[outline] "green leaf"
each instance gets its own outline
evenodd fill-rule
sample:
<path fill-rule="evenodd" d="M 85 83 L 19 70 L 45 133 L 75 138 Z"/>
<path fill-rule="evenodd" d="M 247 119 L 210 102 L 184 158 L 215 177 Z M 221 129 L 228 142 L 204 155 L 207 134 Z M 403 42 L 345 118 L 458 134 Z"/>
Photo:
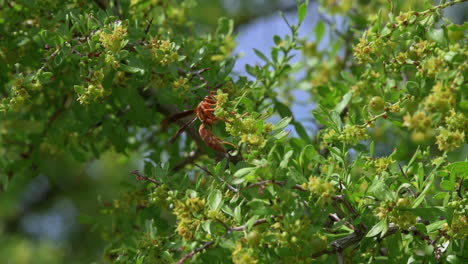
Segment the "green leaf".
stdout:
<path fill-rule="evenodd" d="M 458 174 L 458 175 L 467 177 L 468 173 L 468 162 L 466 161 L 462 161 L 458 162 L 455 162 L 446 167 L 453 173 Z"/>
<path fill-rule="evenodd" d="M 74 91 L 79 94 L 84 94 L 85 92 L 85 88 L 81 85 L 74 85 Z"/>
<path fill-rule="evenodd" d="M 223 201 L 223 196 L 220 190 L 214 190 L 209 194 L 207 203 L 208 207 L 212 210 L 218 210 L 221 208 Z"/>
<path fill-rule="evenodd" d="M 254 49 L 255 54 L 267 63 L 270 63 L 270 60 L 260 51 L 254 48 L 253 51 Z"/>
<path fill-rule="evenodd" d="M 446 45 L 447 41 L 447 38 L 446 38 L 444 29 L 440 28 L 441 29 L 432 28 L 427 31 L 428 33 L 429 38 L 433 40 L 442 45 Z"/>
<path fill-rule="evenodd" d="M 223 17 L 218 20 L 218 26 L 216 31 L 216 35 L 223 35 L 228 36 L 232 34 L 234 26 L 234 23 L 232 19 L 229 19 L 225 17 Z"/>
<path fill-rule="evenodd" d="M 340 113 L 346 108 L 350 101 L 352 97 L 352 93 L 351 91 L 345 94 L 340 102 L 340 103 L 337 104 L 334 109 L 336 112 Z"/>
<path fill-rule="evenodd" d="M 383 219 L 372 227 L 370 231 L 367 233 L 366 237 L 373 237 L 381 233 L 386 229 L 388 228 L 387 219 Z"/>
<path fill-rule="evenodd" d="M 238 206 L 234 209 L 234 216 L 233 216 L 235 221 L 238 223 L 240 223 L 242 220 L 241 210 L 241 206 L 240 205 Z"/>
<path fill-rule="evenodd" d="M 121 64 L 120 67 L 120 69 L 126 72 L 133 73 L 138 73 L 142 75 L 145 73 L 145 70 L 141 68 L 137 67 L 130 66 L 125 64 Z"/>
<path fill-rule="evenodd" d="M 284 130 L 282 130 L 282 131 L 274 135 L 273 138 L 277 140 L 277 142 L 281 142 L 285 140 L 289 135 L 289 132 Z"/>
<path fill-rule="evenodd" d="M 445 181 L 442 181 L 440 185 L 443 190 L 448 191 L 454 191 L 456 186 L 455 187 L 455 182 L 451 181 L 443 180 Z"/>
<path fill-rule="evenodd" d="M 308 8 L 308 4 L 306 3 L 304 3 L 299 6 L 298 11 L 299 24 L 301 24 L 304 20 L 307 14 Z"/>
<path fill-rule="evenodd" d="M 256 167 L 245 167 L 247 168 L 242 168 L 235 172 L 233 176 L 234 177 L 239 178 L 237 177 L 242 177 L 252 172 L 258 168 Z"/>
<path fill-rule="evenodd" d="M 320 43 L 324 36 L 326 31 L 327 26 L 323 20 L 320 20 L 317 24 L 315 28 L 316 40 L 317 43 Z"/>
<path fill-rule="evenodd" d="M 284 155 L 283 159 L 280 164 L 280 168 L 287 168 L 287 166 L 291 157 L 294 152 L 291 150 L 289 151 Z"/>
<path fill-rule="evenodd" d="M 279 113 L 282 118 L 289 117 L 291 117 L 293 115 L 289 107 L 282 103 L 278 101 L 276 101 L 275 104 L 275 110 Z"/>
<path fill-rule="evenodd" d="M 419 94 L 419 84 L 415 82 L 411 81 L 408 81 L 406 84 L 406 88 L 409 93 L 414 96 L 418 96 Z"/>
<path fill-rule="evenodd" d="M 425 183 L 425 185 L 426 185 L 424 189 L 419 195 L 413 202 L 412 208 L 416 208 L 417 207 L 423 202 L 426 197 L 426 194 L 432 186 L 433 179 L 434 179 L 433 172 L 430 177 L 430 180 Z"/>
<path fill-rule="evenodd" d="M 408 211 L 412 213 L 417 216 L 421 217 L 422 219 L 431 221 L 439 219 L 440 217 L 444 217 L 446 216 L 444 207 L 439 207 L 433 206 L 435 207 L 417 208 L 403 208 L 399 210 L 404 211 Z"/>
<path fill-rule="evenodd" d="M 346 71 L 341 71 L 341 75 L 343 78 L 345 80 L 352 84 L 354 84 L 357 80 L 356 81 L 356 77 L 353 76 L 350 72 Z"/>
<path fill-rule="evenodd" d="M 281 130 L 288 126 L 292 119 L 292 117 L 286 117 L 282 119 L 273 127 L 273 131 L 280 130 Z"/>
<path fill-rule="evenodd" d="M 306 130 L 300 122 L 294 122 L 294 124 L 296 131 L 301 138 L 306 142 L 309 142 L 310 140 L 309 135 L 308 135 Z"/>
<path fill-rule="evenodd" d="M 274 35 L 273 39 L 275 44 L 278 45 L 280 44 L 282 40 L 280 36 L 276 35 Z"/>

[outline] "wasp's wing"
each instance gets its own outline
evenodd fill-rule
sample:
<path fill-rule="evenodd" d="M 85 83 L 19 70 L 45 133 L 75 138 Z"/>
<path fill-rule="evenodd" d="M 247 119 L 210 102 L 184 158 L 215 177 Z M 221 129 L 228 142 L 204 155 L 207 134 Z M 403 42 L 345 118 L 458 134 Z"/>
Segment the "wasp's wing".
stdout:
<path fill-rule="evenodd" d="M 194 123 L 197 118 L 196 116 L 194 117 L 183 125 L 182 126 L 177 132 L 171 139 L 170 142 L 172 143 L 176 142 L 175 141 L 184 130 L 189 126 Z"/>
<path fill-rule="evenodd" d="M 161 123 L 161 127 L 164 131 L 168 126 L 168 125 L 178 120 L 193 114 L 195 113 L 195 109 L 191 109 L 193 110 L 190 110 L 179 113 L 166 117 Z"/>

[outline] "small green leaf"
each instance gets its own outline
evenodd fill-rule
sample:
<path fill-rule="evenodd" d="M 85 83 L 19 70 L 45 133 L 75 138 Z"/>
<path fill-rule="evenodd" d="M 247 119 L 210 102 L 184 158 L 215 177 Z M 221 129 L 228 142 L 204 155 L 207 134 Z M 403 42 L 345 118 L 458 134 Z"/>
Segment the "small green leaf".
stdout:
<path fill-rule="evenodd" d="M 448 191 L 454 191 L 455 189 L 455 182 L 451 181 L 450 181 L 444 180 L 446 181 L 442 181 L 440 185 L 443 190 Z"/>
<path fill-rule="evenodd" d="M 411 81 L 408 81 L 406 84 L 406 88 L 409 93 L 414 96 L 418 96 L 419 94 L 419 84 L 415 82 Z"/>
<path fill-rule="evenodd" d="M 280 130 L 281 130 L 288 126 L 292 119 L 291 117 L 286 117 L 282 119 L 273 127 L 273 131 Z"/>
<path fill-rule="evenodd" d="M 240 205 L 238 206 L 234 209 L 234 218 L 237 223 L 240 223 L 242 220 L 241 210 L 241 206 Z"/>
<path fill-rule="evenodd" d="M 234 23 L 232 19 L 229 19 L 225 17 L 223 17 L 218 20 L 218 26 L 216 31 L 216 35 L 223 35 L 228 36 L 232 34 L 234 26 Z"/>
<path fill-rule="evenodd" d="M 308 7 L 307 3 L 304 3 L 299 6 L 298 11 L 299 24 L 301 24 L 304 20 L 307 14 L 308 8 Z"/>
<path fill-rule="evenodd" d="M 280 164 L 280 168 L 286 168 L 292 155 L 294 152 L 292 150 L 288 151 L 284 156 L 283 159 Z"/>
<path fill-rule="evenodd" d="M 309 142 L 310 141 L 309 134 L 308 136 L 307 131 L 300 122 L 294 122 L 294 125 L 297 133 L 305 142 Z"/>
<path fill-rule="evenodd" d="M 262 53 L 262 52 L 257 49 L 254 48 L 253 51 L 254 49 L 255 54 L 267 63 L 270 63 L 270 61 L 266 56 L 266 55 Z"/>
<path fill-rule="evenodd" d="M 121 64 L 120 67 L 120 69 L 126 72 L 133 73 L 138 73 L 143 75 L 145 71 L 144 69 L 138 67 L 128 66 L 130 65 Z"/>
<path fill-rule="evenodd" d="M 340 113 L 346 108 L 350 101 L 352 97 L 352 93 L 351 91 L 347 93 L 343 96 L 343 97 L 341 101 L 335 106 L 334 110 L 339 113 Z"/>
<path fill-rule="evenodd" d="M 459 162 L 455 162 L 451 164 L 448 166 L 447 167 L 451 172 L 459 175 L 462 176 L 464 175 L 466 177 L 468 174 L 468 162 L 466 161 L 461 162 L 461 161 Z"/>
<path fill-rule="evenodd" d="M 341 71 L 341 74 L 342 78 L 352 84 L 353 84 L 357 81 L 355 77 L 349 72 L 347 71 Z"/>
<path fill-rule="evenodd" d="M 276 35 L 274 35 L 273 39 L 275 44 L 278 45 L 280 44 L 282 40 L 280 36 Z"/>
<path fill-rule="evenodd" d="M 366 237 L 373 237 L 381 233 L 386 229 L 388 228 L 387 219 L 383 219 L 372 227 L 370 231 L 367 233 Z"/>
<path fill-rule="evenodd" d="M 287 117 L 291 117 L 293 115 L 289 107 L 282 103 L 278 101 L 276 102 L 275 103 L 275 109 L 280 115 L 283 118 Z"/>
<path fill-rule="evenodd" d="M 444 29 L 440 29 L 430 28 L 428 32 L 429 38 L 430 38 L 438 43 L 442 45 L 444 45 L 447 43 L 447 39 L 445 35 Z"/>
<path fill-rule="evenodd" d="M 327 26 L 326 25 L 324 21 L 320 20 L 317 24 L 315 28 L 316 40 L 317 43 L 320 43 L 324 36 L 326 31 Z"/>
<path fill-rule="evenodd" d="M 245 167 L 247 168 L 242 168 L 235 172 L 233 176 L 237 178 L 238 177 L 242 177 L 252 172 L 258 168 L 255 167 Z"/>
<path fill-rule="evenodd" d="M 222 194 L 220 190 L 215 190 L 211 192 L 208 197 L 208 204 L 207 202 L 208 207 L 212 210 L 218 210 L 221 208 L 223 200 L 222 199 Z"/>

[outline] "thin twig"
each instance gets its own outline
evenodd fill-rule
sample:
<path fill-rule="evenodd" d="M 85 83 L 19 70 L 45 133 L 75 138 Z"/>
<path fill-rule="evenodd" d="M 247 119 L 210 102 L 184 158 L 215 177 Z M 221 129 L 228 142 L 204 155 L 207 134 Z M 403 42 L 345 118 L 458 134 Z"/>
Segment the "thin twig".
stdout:
<path fill-rule="evenodd" d="M 149 21 L 147 26 L 144 31 L 144 36 L 141 41 L 143 43 L 145 41 L 146 37 L 147 36 L 149 32 L 154 18 L 152 17 Z"/>
<path fill-rule="evenodd" d="M 245 187 L 246 189 L 250 188 L 255 187 L 265 188 L 266 185 L 271 184 L 283 187 L 287 184 L 287 181 L 286 181 L 267 180 L 263 181 L 262 181 L 250 184 Z M 300 185 L 295 185 L 290 188 L 295 189 L 302 191 L 306 191 L 306 189 Z"/>
<path fill-rule="evenodd" d="M 239 190 L 228 183 L 223 179 L 221 177 L 217 177 L 206 168 L 195 163 L 194 162 L 194 166 L 195 166 L 201 169 L 211 176 L 216 178 L 227 186 L 230 190 L 238 194 Z"/>
<path fill-rule="evenodd" d="M 239 231 L 243 231 L 247 229 L 247 226 L 245 225 L 240 226 L 231 228 L 230 227 L 230 231 L 234 231 L 232 232 Z M 268 222 L 268 219 L 266 218 L 261 218 L 263 219 L 259 219 L 251 226 L 255 226 L 263 224 Z M 271 216 L 270 219 L 272 220 L 277 219 L 281 219 L 284 217 L 282 216 Z"/>
<path fill-rule="evenodd" d="M 201 247 L 197 248 L 191 252 L 187 255 L 185 256 L 176 263 L 178 264 L 182 264 L 184 263 L 198 253 L 213 245 L 216 242 L 213 240 L 208 242 L 207 242 L 202 245 Z"/>
<path fill-rule="evenodd" d="M 142 174 L 137 170 L 134 170 L 129 173 L 135 175 L 137 180 L 139 181 L 143 181 L 144 180 L 149 181 L 157 185 L 158 186 L 162 185 L 161 184 L 160 182 L 156 180 L 146 176 Z"/>

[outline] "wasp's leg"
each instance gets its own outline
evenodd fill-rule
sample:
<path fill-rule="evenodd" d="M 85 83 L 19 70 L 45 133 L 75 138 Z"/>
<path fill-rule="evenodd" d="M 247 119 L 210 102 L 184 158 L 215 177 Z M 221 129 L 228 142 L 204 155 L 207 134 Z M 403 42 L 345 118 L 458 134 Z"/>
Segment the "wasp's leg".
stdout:
<path fill-rule="evenodd" d="M 176 139 L 180 136 L 181 133 L 187 129 L 187 127 L 194 123 L 197 118 L 196 116 L 194 117 L 183 125 L 171 139 L 170 142 L 173 143 L 174 143 Z"/>

